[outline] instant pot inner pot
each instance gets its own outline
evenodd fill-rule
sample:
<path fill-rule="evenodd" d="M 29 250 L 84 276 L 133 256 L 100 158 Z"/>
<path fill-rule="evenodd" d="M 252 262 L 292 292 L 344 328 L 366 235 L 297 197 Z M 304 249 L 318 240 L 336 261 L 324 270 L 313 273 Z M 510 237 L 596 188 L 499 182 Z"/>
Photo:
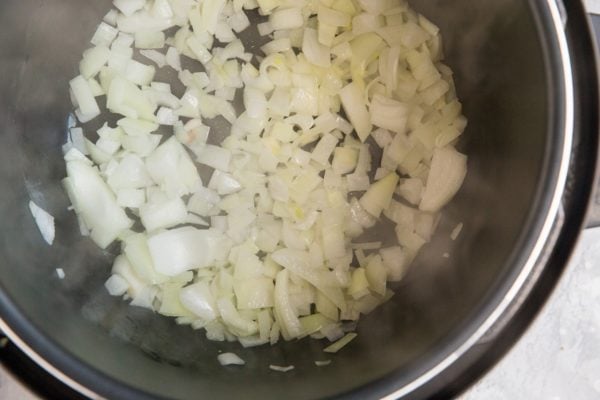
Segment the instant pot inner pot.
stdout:
<path fill-rule="evenodd" d="M 104 287 L 114 253 L 102 252 L 80 234 L 74 214 L 67 210 L 69 202 L 59 182 L 66 174 L 60 146 L 65 142 L 66 122 L 71 107 L 67 82 L 77 74 L 78 62 L 101 18 L 111 7 L 111 1 L 47 0 L 7 0 L 0 3 L 0 173 L 1 179 L 0 206 L 3 223 L 0 232 L 0 276 L 6 302 L 4 319 L 25 342 L 62 371 L 107 397 L 123 395 L 123 387 L 106 384 L 108 378 L 158 396 L 181 398 L 313 398 L 343 394 L 368 383 L 393 378 L 397 388 L 409 382 L 427 368 L 474 323 L 497 288 L 510 279 L 515 269 L 513 254 L 526 243 L 540 209 L 538 198 L 547 177 L 546 163 L 552 143 L 547 66 L 534 14 L 527 1 L 421 0 L 412 5 L 442 28 L 447 62 L 452 68 L 469 126 L 459 148 L 469 155 L 469 174 L 463 189 L 446 211 L 437 236 L 423 251 L 391 301 L 360 321 L 357 340 L 335 356 L 325 355 L 322 342 L 307 340 L 248 349 L 235 344 L 208 342 L 202 333 L 109 296 Z M 44 243 L 26 206 L 31 198 L 56 217 L 57 239 L 51 248 Z M 234 351 L 247 362 L 244 368 L 222 368 L 216 360 L 220 351 Z M 461 236 L 452 243 L 448 234 L 459 221 L 466 225 Z M 269 370 L 269 364 L 295 365 L 296 369 L 285 374 Z M 334 359 L 329 367 L 315 367 L 314 360 Z M 67 278 L 59 281 L 54 269 L 63 268 Z"/>

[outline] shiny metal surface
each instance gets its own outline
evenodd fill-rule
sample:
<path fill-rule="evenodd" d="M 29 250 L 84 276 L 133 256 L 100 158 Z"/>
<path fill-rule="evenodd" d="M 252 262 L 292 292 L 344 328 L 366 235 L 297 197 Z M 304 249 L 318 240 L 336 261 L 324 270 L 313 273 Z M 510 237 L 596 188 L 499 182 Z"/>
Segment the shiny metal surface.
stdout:
<path fill-rule="evenodd" d="M 470 156 L 470 173 L 464 189 L 448 209 L 438 236 L 422 255 L 392 301 L 360 322 L 358 340 L 334 358 L 333 368 L 316 369 L 312 361 L 322 358 L 320 343 L 308 340 L 249 350 L 234 345 L 208 342 L 197 332 L 109 297 L 103 287 L 113 253 L 100 251 L 80 236 L 74 216 L 67 211 L 67 200 L 58 182 L 65 175 L 60 150 L 70 107 L 66 82 L 76 73 L 78 59 L 101 16 L 110 8 L 110 1 L 43 0 L 10 0 L 0 3 L 0 182 L 7 190 L 0 192 L 0 213 L 5 224 L 0 233 L 0 315 L 9 334 L 49 370 L 92 397 L 139 399 L 151 396 L 182 398 L 316 398 L 321 397 L 378 398 L 390 395 L 421 399 L 439 393 L 459 374 L 476 364 L 469 356 L 470 349 L 504 317 L 512 324 L 546 271 L 544 262 L 554 257 L 545 250 L 554 239 L 568 253 L 576 233 L 564 239 L 562 230 L 551 229 L 559 208 L 571 150 L 575 103 L 569 52 L 575 52 L 573 38 L 564 36 L 556 2 L 509 0 L 485 2 L 434 0 L 415 2 L 414 6 L 441 26 L 449 59 L 470 125 L 461 146 Z M 31 197 L 57 218 L 57 243 L 51 248 L 45 247 L 25 206 Z M 244 369 L 224 369 L 215 361 L 219 351 L 234 351 L 248 362 Z M 575 132 L 597 145 L 597 132 L 588 132 L 577 113 Z M 268 370 L 268 364 L 295 364 L 295 371 L 284 375 Z M 464 234 L 454 243 L 447 235 L 459 220 L 465 223 Z M 595 160 L 595 147 L 579 153 L 576 161 Z M 68 275 L 63 282 L 53 276 L 55 268 L 62 267 Z M 589 175 L 576 177 L 575 185 L 591 184 Z M 585 207 L 587 191 L 580 193 L 576 205 Z M 441 256 L 446 250 L 453 254 L 449 261 Z M 497 334 L 483 337 L 493 344 Z M 578 11 L 571 2 L 567 12 Z M 530 319 L 536 307 L 526 313 Z"/>

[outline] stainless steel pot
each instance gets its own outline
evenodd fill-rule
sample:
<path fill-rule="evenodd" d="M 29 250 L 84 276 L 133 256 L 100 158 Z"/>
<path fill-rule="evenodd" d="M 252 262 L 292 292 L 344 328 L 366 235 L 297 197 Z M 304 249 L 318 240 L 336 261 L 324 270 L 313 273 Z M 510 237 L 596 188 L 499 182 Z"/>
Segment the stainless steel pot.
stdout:
<path fill-rule="evenodd" d="M 59 182 L 65 174 L 60 148 L 65 139 L 66 117 L 69 113 L 68 80 L 76 74 L 78 60 L 100 18 L 110 8 L 110 1 L 44 0 L 6 0 L 0 3 L 0 213 L 3 223 L 0 233 L 0 326 L 8 336 L 34 360 L 69 385 L 87 396 L 127 399 L 168 398 L 359 398 L 447 398 L 457 393 L 487 370 L 523 332 L 557 281 L 583 224 L 594 181 L 598 141 L 598 92 L 593 45 L 583 7 L 580 1 L 534 0 L 433 0 L 413 1 L 415 7 L 442 27 L 448 63 L 455 70 L 455 78 L 470 124 L 461 145 L 470 158 L 468 179 L 461 193 L 448 208 L 439 233 L 419 259 L 391 302 L 361 321 L 356 342 L 334 357 L 332 366 L 317 369 L 312 362 L 322 358 L 321 344 L 308 340 L 243 351 L 238 345 L 208 342 L 199 333 L 108 296 L 103 287 L 113 255 L 82 239 Z M 57 240 L 53 247 L 45 246 L 26 207 L 30 198 L 48 210 L 57 218 Z M 215 359 L 219 351 L 233 350 L 248 362 L 244 369 L 222 368 Z M 459 220 L 465 223 L 464 233 L 453 243 L 447 234 Z M 267 369 L 269 364 L 296 365 L 295 371 L 283 375 Z M 58 266 L 64 269 L 67 278 L 59 281 L 54 272 Z M 450 259 L 441 257 L 448 250 Z"/>

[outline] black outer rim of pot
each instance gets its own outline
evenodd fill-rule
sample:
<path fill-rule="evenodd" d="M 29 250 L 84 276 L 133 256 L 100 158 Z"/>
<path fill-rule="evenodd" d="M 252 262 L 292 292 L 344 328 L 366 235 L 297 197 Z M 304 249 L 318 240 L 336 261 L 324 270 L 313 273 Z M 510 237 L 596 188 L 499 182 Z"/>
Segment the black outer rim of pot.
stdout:
<path fill-rule="evenodd" d="M 567 188 L 563 201 L 565 224 L 558 224 L 551 242 L 560 244 L 546 249 L 546 261 L 537 272 L 531 274 L 531 280 L 517 299 L 515 306 L 508 309 L 504 321 L 509 321 L 490 336 L 470 349 L 451 365 L 431 380 L 405 397 L 411 399 L 446 399 L 455 396 L 483 375 L 503 356 L 525 331 L 545 303 L 560 278 L 584 225 L 596 178 L 598 139 L 598 74 L 595 61 L 591 57 L 595 49 L 588 21 L 582 2 L 570 1 L 565 4 L 568 20 L 566 33 L 571 55 L 575 93 L 575 143 Z M 34 324 L 26 319 L 15 304 L 0 290 L 0 300 L 3 310 L 5 328 L 16 327 L 17 335 L 8 328 L 9 335 L 20 348 L 61 380 L 90 396 L 132 400 L 156 398 L 147 393 L 122 384 L 75 359 L 50 340 L 40 335 Z M 394 392 L 398 388 L 393 379 L 384 379 L 342 396 L 348 398 L 367 398 Z"/>

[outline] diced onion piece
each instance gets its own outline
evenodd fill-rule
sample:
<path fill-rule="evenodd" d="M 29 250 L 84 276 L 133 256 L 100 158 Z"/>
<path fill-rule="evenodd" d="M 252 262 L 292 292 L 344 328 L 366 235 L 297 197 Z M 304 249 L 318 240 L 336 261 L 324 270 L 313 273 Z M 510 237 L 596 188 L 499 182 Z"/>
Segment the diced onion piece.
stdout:
<path fill-rule="evenodd" d="M 459 236 L 462 231 L 464 224 L 462 223 L 460 223 L 456 225 L 456 226 L 452 231 L 450 236 L 453 241 L 455 241 Z"/>
<path fill-rule="evenodd" d="M 91 40 L 91 43 L 96 46 L 109 46 L 116 37 L 117 37 L 118 31 L 117 29 L 105 22 L 101 22 L 98 27 Z"/>
<path fill-rule="evenodd" d="M 372 129 L 371 119 L 365 103 L 363 94 L 359 86 L 355 83 L 350 83 L 340 91 L 340 98 L 346 114 L 353 126 L 360 140 L 364 142 L 370 134 Z"/>
<path fill-rule="evenodd" d="M 300 322 L 290 302 L 289 285 L 289 273 L 286 269 L 277 273 L 274 295 L 275 304 L 274 309 L 277 320 L 281 326 L 283 336 L 288 340 L 301 336 L 303 332 Z"/>
<path fill-rule="evenodd" d="M 256 323 L 241 316 L 236 308 L 230 298 L 222 298 L 217 301 L 217 306 L 224 322 L 229 328 L 233 330 L 241 336 L 249 336 L 258 332 L 258 326 Z"/>
<path fill-rule="evenodd" d="M 139 118 L 149 121 L 155 121 L 154 113 L 155 107 L 143 94 L 141 90 L 135 85 L 129 81 L 119 76 L 115 76 L 111 82 L 107 94 L 107 108 L 112 112 L 136 119 Z"/>
<path fill-rule="evenodd" d="M 89 49 L 84 52 L 82 60 L 80 63 L 80 70 L 81 74 L 84 78 L 89 79 L 95 76 L 99 73 L 102 68 L 108 61 L 111 55 L 110 50 L 106 46 L 102 45 Z"/>
<path fill-rule="evenodd" d="M 145 6 L 146 2 L 145 0 L 113 0 L 113 3 L 117 9 L 122 12 L 125 16 L 129 16 L 133 15 L 136 11 L 140 10 Z"/>
<path fill-rule="evenodd" d="M 235 365 L 245 365 L 245 361 L 235 354 L 233 353 L 222 353 L 217 356 L 219 362 L 222 366 Z"/>
<path fill-rule="evenodd" d="M 330 360 L 322 360 L 324 361 L 317 360 L 316 362 L 315 360 L 315 365 L 319 367 L 330 365 L 332 361 Z"/>
<path fill-rule="evenodd" d="M 127 229 L 133 224 L 122 208 L 118 206 L 115 196 L 101 177 L 98 171 L 83 161 L 68 161 L 67 166 L 67 176 L 65 183 L 69 196 L 76 212 L 80 215 L 91 232 L 90 236 L 99 247 L 105 248 L 117 238 L 123 230 Z M 98 210 L 102 210 L 101 214 Z"/>
<path fill-rule="evenodd" d="M 392 173 L 384 178 L 372 184 L 367 191 L 361 198 L 359 201 L 362 207 L 373 216 L 378 218 L 381 214 L 382 211 L 388 207 L 391 201 L 399 179 L 398 175 Z"/>
<path fill-rule="evenodd" d="M 399 246 L 392 247 L 386 248 L 380 250 L 380 253 L 384 267 L 386 268 L 388 280 L 392 282 L 399 281 L 403 278 L 405 274 L 407 269 L 406 262 L 406 256 L 404 250 Z"/>
<path fill-rule="evenodd" d="M 274 293 L 274 286 L 272 278 L 253 278 L 249 279 L 239 280 L 234 283 L 234 291 L 237 301 L 237 308 L 241 310 L 256 309 L 261 309 L 273 307 L 274 303 L 273 297 Z"/>
<path fill-rule="evenodd" d="M 382 296 L 385 295 L 386 289 L 387 273 L 381 257 L 377 255 L 377 256 L 372 257 L 366 267 L 366 277 L 368 280 L 370 288 L 376 293 Z"/>
<path fill-rule="evenodd" d="M 49 245 L 53 244 L 55 233 L 54 217 L 47 212 L 32 201 L 29 201 L 29 207 L 30 211 L 43 238 Z"/>
<path fill-rule="evenodd" d="M 406 129 L 408 112 L 408 108 L 398 101 L 376 94 L 372 99 L 370 107 L 371 123 L 374 125 L 397 133 L 404 134 Z"/>
<path fill-rule="evenodd" d="M 329 353 L 336 353 L 348 344 L 354 339 L 357 337 L 357 333 L 348 333 L 342 338 L 336 342 L 325 348 L 323 351 Z"/>
<path fill-rule="evenodd" d="M 312 153 L 312 159 L 319 163 L 323 165 L 329 165 L 329 158 L 336 148 L 338 141 L 336 137 L 328 133 L 323 136 L 316 146 Z"/>
<path fill-rule="evenodd" d="M 184 307 L 185 307 L 199 317 L 206 321 L 212 321 L 218 317 L 218 311 L 215 300 L 207 283 L 201 281 L 181 289 L 180 294 L 180 300 Z"/>
<path fill-rule="evenodd" d="M 342 175 L 352 172 L 356 167 L 359 153 L 356 149 L 348 147 L 337 147 L 334 152 L 334 156 L 332 164 L 332 168 L 337 174 Z"/>
<path fill-rule="evenodd" d="M 295 369 L 296 368 L 292 365 L 288 366 L 283 366 L 271 365 L 268 367 L 272 370 L 279 372 L 283 372 L 283 373 L 291 371 Z"/>
<path fill-rule="evenodd" d="M 204 29 L 210 34 L 214 34 L 216 30 L 220 16 L 222 12 L 226 2 L 225 0 L 204 0 L 201 5 L 202 9 L 202 21 Z"/>
<path fill-rule="evenodd" d="M 451 147 L 440 148 L 433 151 L 433 157 L 430 170 L 419 208 L 424 211 L 437 212 L 449 202 L 459 190 L 466 176 L 467 168 L 467 157 Z"/>
<path fill-rule="evenodd" d="M 185 204 L 179 197 L 166 202 L 157 204 L 149 203 L 146 204 L 139 209 L 141 220 L 147 231 L 153 231 L 162 228 L 169 228 L 186 222 L 187 218 L 187 209 Z"/>
<path fill-rule="evenodd" d="M 111 296 L 121 296 L 125 294 L 129 288 L 129 283 L 119 275 L 115 274 L 110 276 L 110 278 L 105 282 L 105 286 L 107 290 Z"/>
<path fill-rule="evenodd" d="M 327 24 L 336 27 L 346 27 L 350 26 L 351 20 L 350 15 L 341 11 L 328 8 L 322 5 L 320 5 L 318 9 L 318 20 L 319 24 Z"/>
<path fill-rule="evenodd" d="M 316 29 L 306 28 L 304 31 L 302 50 L 308 61 L 318 66 L 325 68 L 329 68 L 331 64 L 331 56 L 329 48 L 320 43 L 318 39 L 318 35 Z"/>
<path fill-rule="evenodd" d="M 158 233 L 149 237 L 148 241 L 148 245 L 156 270 L 161 273 L 168 276 L 176 276 L 183 272 L 196 268 L 205 268 L 210 266 L 217 256 L 216 253 L 219 249 L 218 245 L 220 240 L 222 240 L 222 235 L 214 230 L 200 230 L 190 227 L 184 227 Z"/>
<path fill-rule="evenodd" d="M 181 71 L 182 70 L 180 58 L 180 55 L 178 51 L 175 47 L 169 47 L 166 54 L 166 63 L 172 68 L 177 71 Z"/>
<path fill-rule="evenodd" d="M 299 8 L 293 7 L 295 8 L 279 9 L 272 13 L 269 17 L 269 21 L 273 30 L 286 30 L 299 28 L 303 27 L 304 23 L 304 18 L 302 14 L 302 10 Z"/>
<path fill-rule="evenodd" d="M 163 188 L 163 190 L 176 196 L 180 196 L 194 192 L 202 183 L 198 172 L 190 157 L 181 144 L 173 137 L 161 145 L 150 155 L 146 158 L 146 165 L 149 173 L 153 180 Z"/>
<path fill-rule="evenodd" d="M 160 49 L 164 47 L 165 41 L 165 36 L 163 32 L 159 31 L 140 31 L 135 33 L 135 47 L 141 49 Z"/>
<path fill-rule="evenodd" d="M 343 295 L 340 289 L 335 283 L 335 279 L 329 271 L 324 271 L 314 270 L 309 267 L 309 262 L 308 253 L 303 251 L 288 249 L 282 249 L 272 253 L 272 259 L 280 265 L 309 282 L 322 292 L 331 301 L 342 310 L 346 309 L 346 304 L 343 298 Z"/>
<path fill-rule="evenodd" d="M 77 104 L 81 113 L 91 119 L 95 118 L 96 116 L 100 115 L 100 110 L 87 80 L 81 75 L 70 81 L 70 87 L 74 97 L 75 97 Z"/>

